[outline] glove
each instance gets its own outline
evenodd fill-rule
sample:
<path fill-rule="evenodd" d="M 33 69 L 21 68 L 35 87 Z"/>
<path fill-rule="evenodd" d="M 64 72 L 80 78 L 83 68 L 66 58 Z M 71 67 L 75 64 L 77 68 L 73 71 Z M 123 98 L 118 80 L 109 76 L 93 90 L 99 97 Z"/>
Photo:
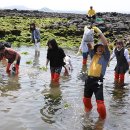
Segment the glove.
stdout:
<path fill-rule="evenodd" d="M 81 55 L 81 51 L 78 51 L 76 55 L 78 56 Z"/>
<path fill-rule="evenodd" d="M 17 61 L 15 59 L 13 63 L 15 65 Z"/>
<path fill-rule="evenodd" d="M 102 34 L 102 32 L 98 27 L 94 26 L 95 27 L 92 27 L 96 33 L 100 34 L 98 35 Z"/>
<path fill-rule="evenodd" d="M 35 39 L 35 43 L 37 43 L 37 39 Z"/>

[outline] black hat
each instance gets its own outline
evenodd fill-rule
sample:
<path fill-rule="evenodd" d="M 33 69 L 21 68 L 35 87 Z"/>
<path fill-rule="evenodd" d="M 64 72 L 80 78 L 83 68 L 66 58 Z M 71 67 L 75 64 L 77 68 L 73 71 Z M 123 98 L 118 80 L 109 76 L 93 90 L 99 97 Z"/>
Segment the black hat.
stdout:
<path fill-rule="evenodd" d="M 104 46 L 103 45 L 102 43 L 99 43 L 95 45 L 94 48 L 94 52 L 96 52 L 98 47 L 100 46 Z"/>

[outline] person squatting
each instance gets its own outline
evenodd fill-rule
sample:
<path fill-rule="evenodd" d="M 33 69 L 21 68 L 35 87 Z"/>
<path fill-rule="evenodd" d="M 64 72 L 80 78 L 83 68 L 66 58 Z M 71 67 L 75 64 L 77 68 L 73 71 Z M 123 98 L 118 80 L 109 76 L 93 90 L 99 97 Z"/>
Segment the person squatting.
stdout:
<path fill-rule="evenodd" d="M 7 59 L 8 61 L 8 63 L 6 67 L 6 72 L 9 73 L 10 73 L 11 69 L 10 68 L 12 64 L 14 64 L 16 73 L 17 75 L 19 72 L 19 66 L 21 57 L 20 54 L 11 48 L 5 47 L 5 45 L 1 43 L 0 44 L 0 60 Z"/>

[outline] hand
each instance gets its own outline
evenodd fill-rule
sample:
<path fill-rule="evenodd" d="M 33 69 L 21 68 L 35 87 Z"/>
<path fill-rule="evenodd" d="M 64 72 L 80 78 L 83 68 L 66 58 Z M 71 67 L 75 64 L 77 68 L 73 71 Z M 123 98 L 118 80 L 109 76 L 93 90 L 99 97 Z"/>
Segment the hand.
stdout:
<path fill-rule="evenodd" d="M 84 28 L 84 31 L 88 30 L 88 27 L 86 25 Z"/>
<path fill-rule="evenodd" d="M 92 27 L 96 33 L 100 34 L 98 35 L 102 34 L 102 32 L 98 27 L 94 26 L 95 27 Z"/>
<path fill-rule="evenodd" d="M 37 39 L 35 39 L 35 43 L 37 43 Z"/>
<path fill-rule="evenodd" d="M 81 50 L 79 50 L 76 55 L 78 56 L 81 55 L 82 51 L 81 53 Z"/>
<path fill-rule="evenodd" d="M 15 65 L 17 61 L 15 59 L 13 63 Z"/>
<path fill-rule="evenodd" d="M 79 50 L 76 55 L 79 56 L 81 53 Z"/>
<path fill-rule="evenodd" d="M 107 66 L 109 67 L 110 66 L 110 62 L 108 62 Z"/>

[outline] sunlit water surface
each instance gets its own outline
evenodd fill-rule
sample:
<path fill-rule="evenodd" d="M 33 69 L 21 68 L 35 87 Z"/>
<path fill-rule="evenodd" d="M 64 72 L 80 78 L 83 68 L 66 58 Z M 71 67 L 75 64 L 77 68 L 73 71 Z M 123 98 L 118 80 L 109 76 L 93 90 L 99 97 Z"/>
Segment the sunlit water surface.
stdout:
<path fill-rule="evenodd" d="M 87 114 L 85 113 L 82 101 L 84 86 L 84 81 L 86 77 L 86 67 L 82 67 L 82 56 L 76 56 L 75 51 L 65 50 L 66 54 L 70 55 L 73 65 L 73 69 L 68 76 L 64 76 L 64 68 L 62 71 L 59 85 L 52 85 L 50 82 L 50 73 L 49 66 L 47 71 L 39 69 L 39 67 L 45 66 L 46 56 L 46 48 L 41 48 L 41 53 L 39 58 L 34 56 L 34 47 L 22 47 L 20 48 L 14 48 L 21 53 L 22 59 L 21 58 L 20 72 L 18 76 L 13 75 L 9 76 L 5 73 L 5 66 L 0 62 L 0 130 L 129 130 L 130 128 L 130 77 L 128 73 L 126 74 L 125 85 L 124 89 L 119 90 L 114 88 L 113 79 L 114 67 L 116 63 L 115 60 L 113 60 L 107 70 L 104 81 L 104 92 L 105 102 L 107 110 L 107 119 L 104 121 L 99 120 L 98 115 L 96 108 L 95 98 L 93 95 L 92 99 L 93 109 L 91 113 Z M 29 52 L 29 55 L 22 54 L 22 52 Z M 26 64 L 27 61 L 32 61 L 32 64 Z"/>

